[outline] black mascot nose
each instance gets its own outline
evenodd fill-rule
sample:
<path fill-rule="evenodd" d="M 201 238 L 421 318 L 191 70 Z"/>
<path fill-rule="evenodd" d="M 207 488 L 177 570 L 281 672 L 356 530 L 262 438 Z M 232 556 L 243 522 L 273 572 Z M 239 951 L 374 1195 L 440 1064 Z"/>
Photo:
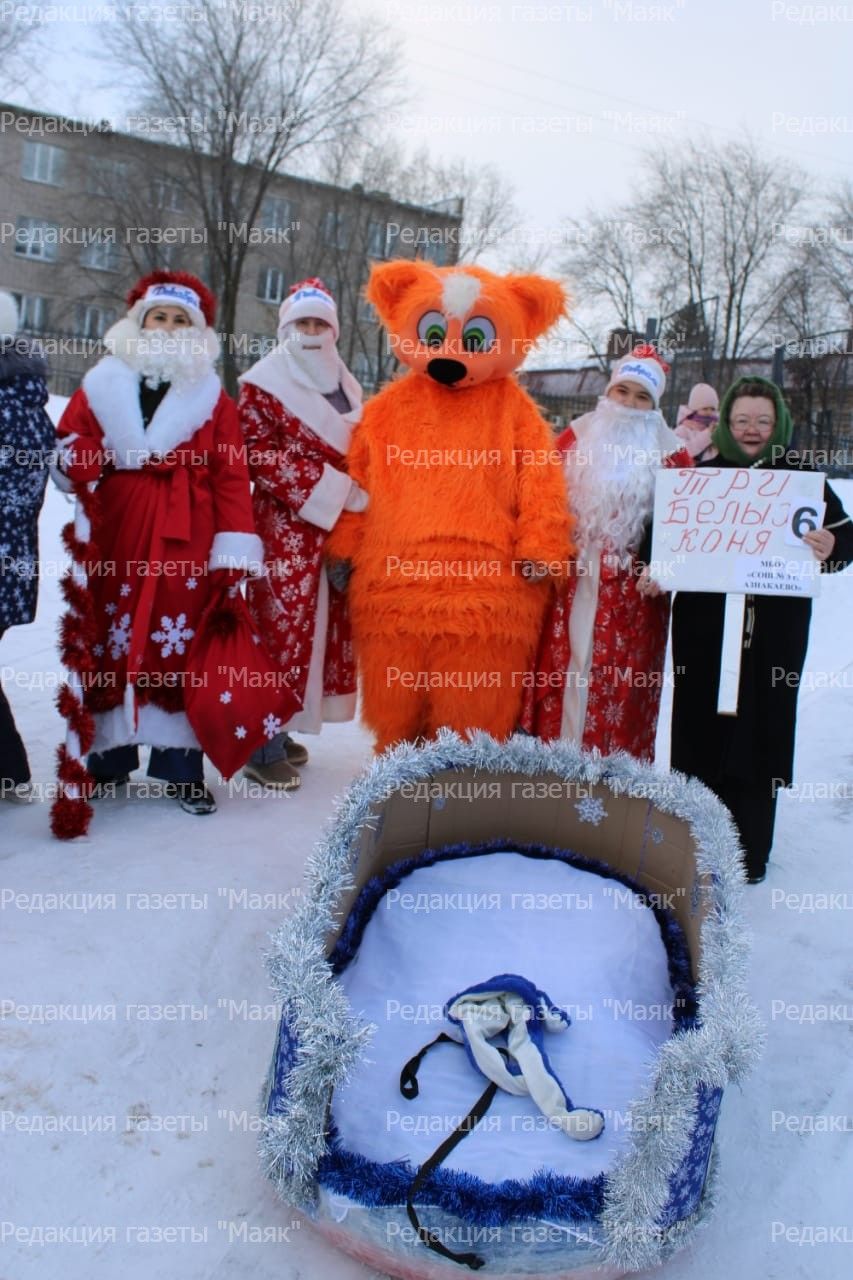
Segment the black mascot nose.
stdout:
<path fill-rule="evenodd" d="M 443 358 L 435 358 L 428 363 L 426 371 L 431 378 L 443 385 L 452 386 L 466 376 L 468 368 L 461 362 L 456 360 Z"/>

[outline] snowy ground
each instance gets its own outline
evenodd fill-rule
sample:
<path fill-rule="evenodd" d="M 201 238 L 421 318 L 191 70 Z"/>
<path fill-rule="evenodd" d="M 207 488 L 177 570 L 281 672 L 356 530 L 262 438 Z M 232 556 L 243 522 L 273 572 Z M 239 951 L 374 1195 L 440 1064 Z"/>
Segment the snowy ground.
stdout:
<path fill-rule="evenodd" d="M 256 1159 L 252 1114 L 275 1034 L 263 957 L 266 937 L 286 912 L 288 894 L 300 884 L 304 858 L 330 813 L 332 799 L 370 757 L 368 739 L 356 726 L 335 726 L 313 741 L 301 792 L 282 798 L 230 795 L 217 783 L 220 811 L 206 820 L 185 815 L 166 799 L 102 801 L 88 838 L 67 846 L 50 838 L 46 804 L 0 807 L 4 954 L 0 1099 L 6 1168 L 0 1279 L 120 1277 L 124 1280 L 241 1280 L 358 1280 L 372 1273 L 314 1238 L 273 1195 Z M 762 1064 L 743 1089 L 727 1092 L 718 1131 L 722 1164 L 718 1210 L 695 1244 L 657 1274 L 662 1280 L 833 1279 L 849 1273 L 850 1213 L 850 1159 L 843 1118 L 853 1111 L 849 1041 L 853 972 L 849 956 L 849 910 L 794 911 L 792 895 L 850 893 L 850 822 L 853 802 L 853 582 L 850 574 L 827 580 L 815 609 L 808 669 L 824 687 L 801 691 L 798 778 L 823 799 L 786 796 L 780 804 L 776 844 L 767 883 L 749 890 L 748 909 L 755 935 L 752 990 L 768 1026 L 768 1046 Z M 59 672 L 54 649 L 59 587 L 50 563 L 69 507 L 51 490 L 42 516 L 42 554 L 47 566 L 36 623 L 6 633 L 0 661 L 37 784 L 53 782 L 53 752 L 64 731 L 49 693 L 28 686 L 30 676 Z M 115 909 L 32 911 L 38 893 L 115 894 Z M 194 895 L 200 909 L 178 909 L 179 898 L 158 909 L 144 895 Z M 56 1020 L 57 1005 L 88 1014 L 90 1020 Z M 838 486 L 853 510 L 853 483 Z M 280 906 L 264 905 L 265 895 L 281 895 Z"/>

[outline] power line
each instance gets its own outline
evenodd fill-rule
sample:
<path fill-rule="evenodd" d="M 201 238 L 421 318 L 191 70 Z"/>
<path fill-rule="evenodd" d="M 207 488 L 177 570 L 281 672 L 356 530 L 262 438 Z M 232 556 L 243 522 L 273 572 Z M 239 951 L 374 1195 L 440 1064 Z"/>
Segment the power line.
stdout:
<path fill-rule="evenodd" d="M 615 102 L 629 105 L 658 116 L 678 116 L 678 112 L 666 111 L 641 101 L 615 94 L 544 73 L 478 51 L 470 55 L 479 60 L 489 62 L 527 76 L 532 76 L 541 81 L 548 81 Z M 831 160 L 825 156 L 774 142 L 775 148 L 798 158 L 805 156 L 836 167 L 849 168 L 853 161 Z M 742 137 L 742 132 L 729 126 L 711 122 L 680 112 L 685 122 L 738 138 Z M 556 102 L 522 90 L 512 90 L 530 99 L 563 110 L 568 110 L 565 104 Z M 432 72 L 458 77 L 458 74 L 445 67 L 439 67 L 409 59 L 410 63 Z M 507 86 L 472 77 L 466 74 L 465 81 L 506 93 Z M 419 43 L 431 44 L 455 52 L 460 52 L 456 46 L 432 37 L 419 36 Z M 633 144 L 613 138 L 614 142 L 636 149 Z M 652 137 L 661 135 L 646 135 Z"/>

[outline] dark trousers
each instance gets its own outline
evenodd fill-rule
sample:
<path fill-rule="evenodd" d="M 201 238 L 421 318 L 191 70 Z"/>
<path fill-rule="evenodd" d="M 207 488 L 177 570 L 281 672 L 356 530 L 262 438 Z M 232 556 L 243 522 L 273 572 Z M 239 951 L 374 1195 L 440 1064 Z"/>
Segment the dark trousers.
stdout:
<path fill-rule="evenodd" d="M 729 810 L 738 829 L 745 856 L 746 874 L 751 877 L 762 875 L 765 870 L 773 842 L 777 797 L 770 780 L 748 782 L 738 779 L 726 778 L 717 783 L 713 789 Z"/>
<path fill-rule="evenodd" d="M 31 775 L 26 750 L 17 729 L 11 707 L 0 683 L 0 787 L 12 785 L 17 786 L 30 781 Z M 5 632 L 0 630 L 0 640 Z"/>
<path fill-rule="evenodd" d="M 203 782 L 203 754 L 200 749 L 186 748 L 151 748 L 147 772 L 149 776 L 177 784 Z M 138 746 L 127 745 L 89 754 L 87 762 L 89 772 L 96 780 L 107 780 L 128 774 L 139 768 Z"/>

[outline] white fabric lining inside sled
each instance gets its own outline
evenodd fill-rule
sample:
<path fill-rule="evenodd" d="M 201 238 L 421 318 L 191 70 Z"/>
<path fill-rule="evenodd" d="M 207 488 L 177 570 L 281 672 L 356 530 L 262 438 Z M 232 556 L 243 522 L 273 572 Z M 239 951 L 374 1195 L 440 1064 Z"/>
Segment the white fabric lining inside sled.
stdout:
<path fill-rule="evenodd" d="M 620 882 L 551 858 L 533 858 L 512 851 L 453 858 L 416 868 L 378 901 L 355 955 L 339 977 L 354 1012 L 377 1027 L 375 1035 L 348 1082 L 334 1092 L 331 1114 L 343 1149 L 380 1164 L 404 1160 L 417 1168 L 447 1138 L 486 1086 L 487 1080 L 473 1067 L 461 1045 L 439 1044 L 425 1056 L 418 1073 L 420 1096 L 409 1102 L 399 1092 L 400 1068 L 441 1031 L 451 1030 L 441 1013 L 447 1000 L 468 986 L 508 972 L 526 977 L 570 1015 L 571 1027 L 545 1036 L 545 1052 L 574 1105 L 603 1111 L 606 1129 L 594 1142 L 575 1142 L 546 1121 L 529 1097 L 512 1096 L 499 1090 L 485 1119 L 449 1154 L 443 1167 L 467 1173 L 494 1184 L 506 1179 L 525 1180 L 542 1171 L 585 1180 L 607 1171 L 627 1144 L 630 1104 L 646 1090 L 656 1053 L 674 1029 L 667 953 L 654 912 Z"/>

